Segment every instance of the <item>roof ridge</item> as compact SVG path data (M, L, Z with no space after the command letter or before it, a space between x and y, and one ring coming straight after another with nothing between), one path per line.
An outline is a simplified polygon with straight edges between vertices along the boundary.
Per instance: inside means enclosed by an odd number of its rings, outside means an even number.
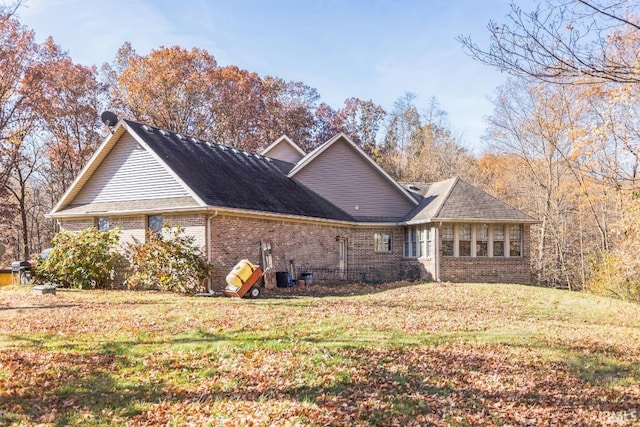
M146 131L149 132L148 128L149 129L157 130L161 135L167 137L162 133L165 132L173 136L175 136L179 139L190 140L193 142L201 142L207 144L214 144L220 146L226 147L228 149L252 154L271 158L255 151L251 151L241 148L230 145L226 143L216 142L211 141L198 137L193 136L185 133L168 130L157 126L151 125L133 120L129 119L121 119L129 124L134 124ZM181 135L184 138L180 138Z
M458 183L460 179L456 176L448 179L453 179L454 181L452 185L449 188L445 196L440 203L440 204L437 209L432 216L432 218L437 218L439 214L446 202L450 196L453 190ZM444 181L439 181L442 182Z

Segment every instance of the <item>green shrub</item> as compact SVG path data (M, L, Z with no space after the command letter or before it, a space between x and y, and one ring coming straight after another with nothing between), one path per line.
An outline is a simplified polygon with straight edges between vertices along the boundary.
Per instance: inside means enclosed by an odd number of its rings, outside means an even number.
M165 238L148 229L145 242L128 243L126 247L126 255L132 267L127 275L127 280L129 288L164 290L185 293L193 293L205 290L205 281L213 271L212 266L205 260L200 251L194 244L194 237L184 235L184 228L178 227L173 230L165 226L162 233L169 238Z
M65 231L57 233L52 240L53 247L47 258L38 264L35 269L36 280L40 282L50 282L60 285L83 289L94 288L103 288L110 285L115 275L115 268L123 257L118 253L120 232L118 229L107 231L100 231L95 228L89 228L77 233Z

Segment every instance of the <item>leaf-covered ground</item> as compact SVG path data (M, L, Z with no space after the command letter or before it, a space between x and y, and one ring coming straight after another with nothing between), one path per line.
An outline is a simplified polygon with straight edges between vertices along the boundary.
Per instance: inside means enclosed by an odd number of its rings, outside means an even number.
M397 283L383 286L314 286L273 291L256 300L186 297L163 293L59 290L57 295L34 295L29 288L0 288L0 425L253 426L336 426L369 425L392 426L640 426L640 306L584 294L522 286L505 285Z

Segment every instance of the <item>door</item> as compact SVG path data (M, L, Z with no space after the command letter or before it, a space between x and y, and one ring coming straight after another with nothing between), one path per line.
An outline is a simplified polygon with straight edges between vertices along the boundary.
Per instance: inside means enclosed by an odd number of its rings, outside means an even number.
M339 245L339 273L342 278L344 278L347 271L347 239L342 237L338 239Z

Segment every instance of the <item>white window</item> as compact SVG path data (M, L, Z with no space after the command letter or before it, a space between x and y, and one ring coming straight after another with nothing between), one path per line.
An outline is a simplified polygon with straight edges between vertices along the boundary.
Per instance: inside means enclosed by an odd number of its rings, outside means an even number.
M493 224L493 257L505 257L504 235L505 237L505 226L501 224Z
M442 256L454 256L454 224L442 224Z
M430 255L430 238L429 229L422 226L416 226L412 227L405 227L404 232L404 257L411 258L419 258Z
M476 257L488 257L489 228L488 224L476 224Z
M432 243L431 232L431 228L429 227L424 230L425 234L425 249L424 256L427 257L431 257L432 255Z
M388 253L392 252L392 234L389 232L378 232L374 234L374 247L375 252L382 253Z
M471 224L459 224L459 257L471 257Z
M513 257L517 257L522 256L522 229L521 225L511 225L509 229L509 256Z

